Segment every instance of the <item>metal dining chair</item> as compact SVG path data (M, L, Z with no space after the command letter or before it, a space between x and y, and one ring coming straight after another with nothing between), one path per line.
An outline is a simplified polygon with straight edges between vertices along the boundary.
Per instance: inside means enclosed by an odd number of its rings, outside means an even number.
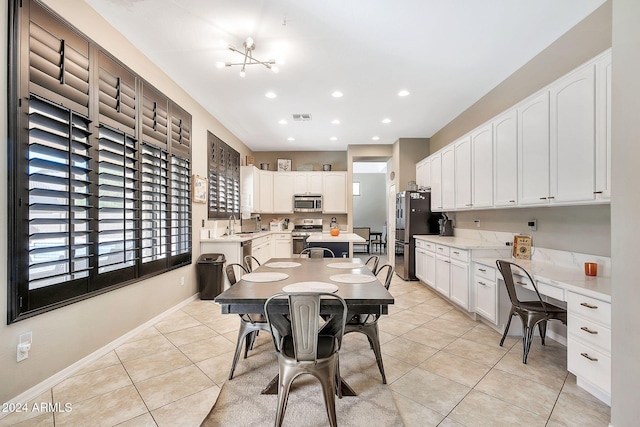
M239 314L241 321L233 360L228 380L232 380L242 348L243 340L245 344L244 358L247 358L248 352L252 348L259 331L263 330L271 332L267 322L266 317L261 314L250 314ZM237 283L237 278L235 268L246 274L250 272L242 265L237 263L230 263L225 268L225 272L232 287Z
M378 268L380 257L376 255L373 255L369 257L365 263L365 265L369 267L373 274L376 275Z
M556 306L543 300L539 292L535 282L531 276L525 269L514 263L503 260L497 260L496 265L503 277L512 306L510 311L508 320L500 344L502 347L507 335L513 315L518 315L521 320L523 328L523 363L526 364L536 324L538 326L542 344L545 345L546 326L548 320L559 320L566 325L567 321L567 313L566 309ZM525 285L525 283L514 280L512 266L524 273L533 286L538 300L528 301L519 301L516 290L516 284Z
M345 330L345 322L347 315L347 305L344 299L332 293L280 293L272 296L265 303L264 308L278 357L279 374L277 411L275 425L282 426L291 386L295 378L303 374L310 374L320 381L327 413L331 426L337 426L335 406L335 393L341 397L339 366L339 352ZM330 300L329 304L336 305L331 315L324 321L320 320L321 298L324 303Z
M327 253L331 258L335 258L335 254L331 249L320 247L309 247L311 248L306 248L301 251L299 255L300 258L307 256L310 258L324 258Z
M344 333L358 332L366 335L376 358L377 364L382 377L383 384L387 383L381 354L379 334L378 321L381 315L379 314L370 314L366 315L353 315L347 322ZM378 269L376 276L384 276L384 280L383 284L388 291L393 275L394 267L386 263Z
M244 258L244 265L247 271L252 273L253 269L253 265L254 261L259 267L261 265L259 261L254 256L250 255L246 255Z

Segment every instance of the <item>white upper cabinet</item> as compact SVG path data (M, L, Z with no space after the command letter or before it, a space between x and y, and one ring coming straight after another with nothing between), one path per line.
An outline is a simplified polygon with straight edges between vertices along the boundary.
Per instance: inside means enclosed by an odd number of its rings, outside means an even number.
M550 88L550 193L549 198L551 203L581 202L594 200L596 124L595 106L595 65L590 64L568 75L554 83Z
M301 171L296 172L292 172L293 178L293 194L323 194L323 172Z
M273 176L273 213L293 213L293 189L294 175L289 172L276 172Z
M441 153L439 152L429 157L431 165L430 166L431 188L431 211L442 211L443 207L442 200L442 162Z
M264 213L272 213L274 208L273 199L274 189L273 182L274 172L269 171L259 170L260 177L259 184L259 202L260 210L257 212Z
M610 200L611 182L611 59L611 52L609 51L600 57L596 62L596 109L597 113L596 130L596 182L595 189L596 199L605 201Z
M431 186L431 176L430 178L431 170L431 161L428 159L424 159L416 164L416 183L419 188L427 188Z
M469 209L472 205L471 178L471 137L468 135L454 143L454 194L455 209Z
M493 203L493 127L490 122L475 131L470 135L472 152L471 169L472 173L471 177L472 191L472 197L471 202L473 208L478 208L491 207Z
M450 210L455 208L455 151L454 146L450 145L442 149L442 160L441 165L442 169L441 174L442 178L441 185L442 191L441 195L442 199L442 208L445 210Z
M517 114L516 109L512 109L493 120L494 155L493 174L494 192L493 205L497 207L508 206L516 206L518 194L518 155Z
M241 166L241 210L243 217L248 218L250 214L260 212L260 200L259 196L260 192L260 177L259 170L253 166Z
M323 199L323 213L347 213L347 172L324 172L323 177L323 186L324 190Z
M549 91L545 91L527 100L517 108L518 116L518 182L519 186L518 201L520 205L545 204L549 203Z

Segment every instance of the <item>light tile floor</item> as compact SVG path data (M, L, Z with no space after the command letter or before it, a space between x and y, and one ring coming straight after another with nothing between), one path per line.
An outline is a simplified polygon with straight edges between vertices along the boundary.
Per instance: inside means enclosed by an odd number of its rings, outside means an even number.
M395 275L390 290L396 302L380 321L382 348L387 379L405 426L607 426L610 418L610 408L578 387L574 376L566 371L566 348L549 339L545 348L535 340L526 366L521 361L521 341L515 337L508 339L503 348L498 345L500 335L488 326L471 319L419 282L404 282ZM72 404L71 412L15 413L0 420L0 426L198 426L214 404L227 377L237 336L238 318L234 315L222 315L214 302L198 300L191 303L146 330L83 370L76 373L37 398L34 402ZM367 351L366 339L360 333L345 336L344 346L360 346ZM272 345L269 335L261 334L255 345ZM235 375L242 375L243 365L241 358ZM371 352L371 364L376 361ZM266 416L269 426L272 419Z

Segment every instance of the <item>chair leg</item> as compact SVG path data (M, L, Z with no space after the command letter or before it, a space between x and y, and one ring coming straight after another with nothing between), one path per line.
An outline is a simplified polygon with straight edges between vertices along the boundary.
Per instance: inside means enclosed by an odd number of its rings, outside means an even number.
M541 342L544 347L545 344L546 331L547 325L547 321L545 320L538 322L538 326L541 338Z
M249 330L244 322L241 323L238 333L238 337L235 351L231 369L229 375L229 380L232 380L234 372L242 350L242 345L246 335L253 333ZM247 343L249 342L249 338L247 336ZM246 352L245 357L246 359Z
M320 382L322 386L325 405L330 424L333 427L337 426L337 420L335 406L335 388L340 385L336 383L337 367L338 363L337 359L335 363L329 363L326 367L326 371L323 375L321 372L317 372L316 376Z
M524 326L523 337L523 364L526 364L533 336L535 325L534 327L530 327L522 325Z
M254 343L259 331L252 331L246 336L245 347L244 358L246 359L248 356L248 351L253 349L253 347Z
M277 411L275 425L277 427L282 426L283 420L285 414L291 385L295 376L295 372L286 366L279 368L279 374Z
M383 384L387 384L381 353L378 327L377 323L372 327L366 327L362 330L367 336L375 356L378 367L381 374Z
M515 313L513 309L511 309L505 329L499 345L502 347L507 336L510 326L511 321Z

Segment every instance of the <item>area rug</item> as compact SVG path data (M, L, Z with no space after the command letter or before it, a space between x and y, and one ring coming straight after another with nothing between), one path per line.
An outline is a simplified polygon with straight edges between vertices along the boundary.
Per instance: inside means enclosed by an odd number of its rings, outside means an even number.
M248 358L239 361L233 380L226 381L215 404L201 426L274 426L277 407L277 395L262 395L261 391L278 373L277 357L269 338L262 340L262 334L258 339L260 344L254 347ZM341 399L336 398L336 410L338 426L362 427L402 426L403 424L392 395L387 385L382 384L373 353L368 347L366 340L354 339L356 334L348 334L345 339L340 355L340 367L342 376L351 387L357 392L357 396L345 396ZM309 375L301 375L293 382L284 418L283 426L308 427L325 426L329 425L320 384L315 378Z

